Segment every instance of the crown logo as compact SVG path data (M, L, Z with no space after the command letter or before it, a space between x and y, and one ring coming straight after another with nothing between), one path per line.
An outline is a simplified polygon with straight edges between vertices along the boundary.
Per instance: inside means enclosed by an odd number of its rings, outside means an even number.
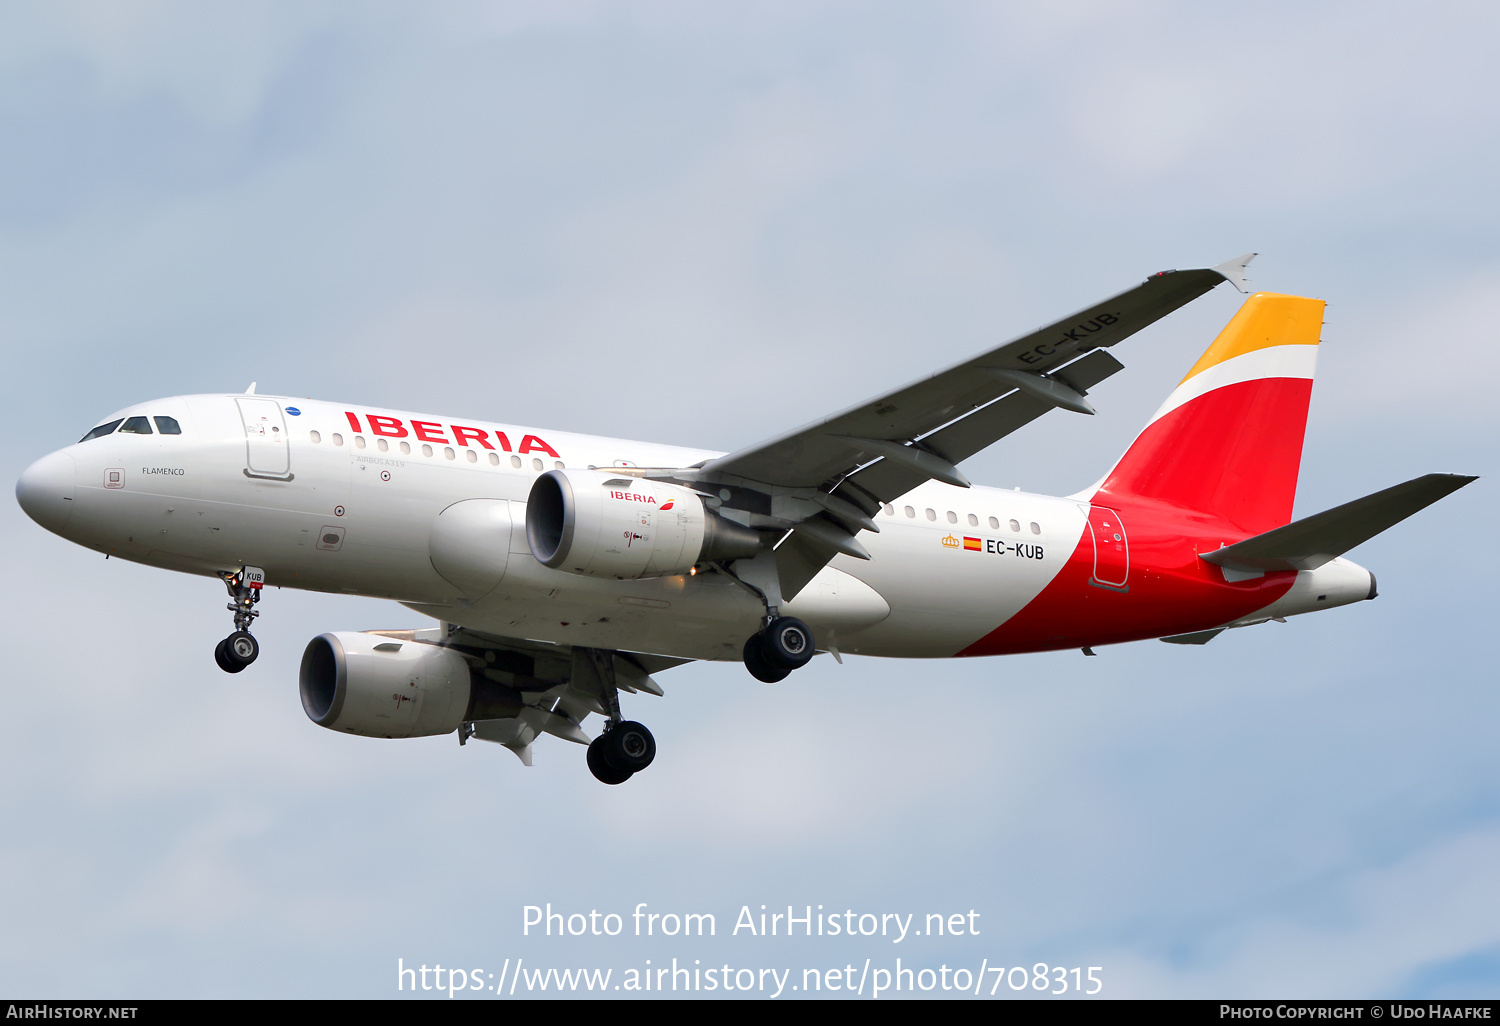
M957 548L961 546L961 541L950 533L950 534L941 540L943 546L950 548Z

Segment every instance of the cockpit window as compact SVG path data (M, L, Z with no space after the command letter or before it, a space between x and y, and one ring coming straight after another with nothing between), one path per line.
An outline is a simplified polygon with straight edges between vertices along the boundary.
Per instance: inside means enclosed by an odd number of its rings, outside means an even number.
M174 418L167 416L156 416L152 418L160 435L177 435L182 433L178 421Z
M120 426L122 420L119 419L97 426L80 439L80 443L86 441L111 434Z
M147 416L137 416L126 419L120 429L120 433L152 434L152 430Z

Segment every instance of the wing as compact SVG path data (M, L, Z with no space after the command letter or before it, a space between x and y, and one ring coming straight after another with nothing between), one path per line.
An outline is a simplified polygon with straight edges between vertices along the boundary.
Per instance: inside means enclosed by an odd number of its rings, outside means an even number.
M690 468L635 470L641 476L675 480L715 496L721 514L753 527L783 534L775 550L775 572L783 598L791 598L837 553L870 558L855 537L861 530L879 531L873 517L881 505L932 479L969 487L956 464L1056 407L1092 414L1086 391L1123 367L1106 350L1227 280L1245 292L1245 271L1253 252L1213 268L1159 272L1133 288L949 368L782 435Z
M512 750L527 765L531 764L531 743L542 733L586 745L591 739L581 726L590 712L608 717L605 678L610 676L618 690L662 696L664 692L650 675L692 660L638 653L598 650L502 637L449 624L441 628L366 632L404 641L439 645L457 652L470 664L470 705L459 737L462 745L470 736L500 744Z
M888 465L884 472L867 474L857 482L874 498L888 501L929 478L968 485L952 466L1055 406L1092 414L1083 393L1123 366L1100 349L1111 347L1227 280L1242 286L1244 268L1254 253L1215 268L1160 272L1135 287L947 369L790 432L708 462L701 467L700 480L773 485L784 487L831 489L858 468L877 461ZM991 408L1001 398L1013 400L1000 409Z

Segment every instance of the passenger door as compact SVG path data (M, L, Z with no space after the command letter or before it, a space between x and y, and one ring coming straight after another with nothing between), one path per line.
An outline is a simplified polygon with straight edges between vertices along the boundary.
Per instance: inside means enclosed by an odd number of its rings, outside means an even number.
M292 479L289 463L289 449L284 414L278 401L264 398L237 397L236 401L245 431L247 447L246 472L249 476L286 480Z

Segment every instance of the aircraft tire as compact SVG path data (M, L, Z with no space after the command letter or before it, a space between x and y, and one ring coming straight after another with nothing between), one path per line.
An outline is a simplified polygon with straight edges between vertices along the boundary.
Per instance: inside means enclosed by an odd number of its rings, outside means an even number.
M630 771L618 768L608 760L605 750L605 742L607 734L598 737L588 746L586 760L588 767L593 775L601 782L608 785L615 785L625 782L634 774Z
M752 676L765 683L776 683L785 679L792 670L771 665L764 655L762 648L762 634L758 633L748 638L743 651L743 659L746 667Z
M650 731L637 721L621 721L602 735L604 757L612 765L633 774L650 766L656 754L656 744Z
M227 638L217 643L214 653L215 660L220 669L228 673L238 673L245 667L241 664L233 663L226 654Z
M246 631L235 631L221 643L225 661L236 665L238 669L231 672L237 672L255 661L259 653L258 641Z
M815 643L812 631L803 621L794 617L778 617L761 634L761 651L769 665L790 670L799 669L810 661L815 653Z

